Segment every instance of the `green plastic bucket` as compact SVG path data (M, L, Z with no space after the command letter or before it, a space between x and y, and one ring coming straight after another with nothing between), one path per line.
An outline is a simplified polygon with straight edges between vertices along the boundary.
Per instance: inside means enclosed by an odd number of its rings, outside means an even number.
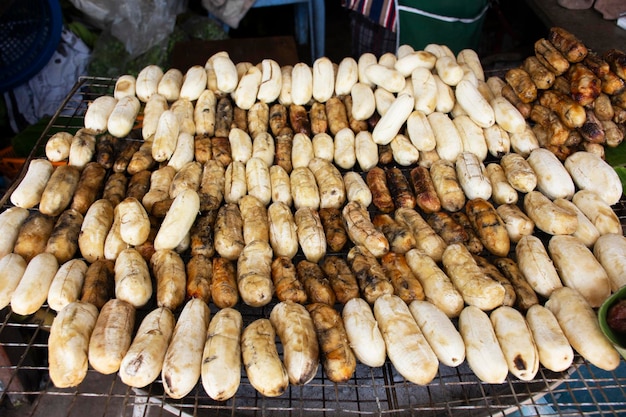
M489 6L488 0L437 0L433 1L413 0L397 0L398 22L397 32L399 45L406 44L411 45L414 49L420 50L430 43L447 45L452 51L456 53L465 48L478 49L481 36L483 23Z

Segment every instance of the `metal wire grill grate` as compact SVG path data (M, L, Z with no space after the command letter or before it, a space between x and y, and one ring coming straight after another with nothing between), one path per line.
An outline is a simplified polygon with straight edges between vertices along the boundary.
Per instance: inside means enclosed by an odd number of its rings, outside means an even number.
M504 384L494 385L481 383L466 364L453 368L441 365L437 377L428 386L419 386L405 381L389 362L378 369L359 364L353 377L345 383L337 384L328 380L320 366L314 380L303 386L290 386L284 395L276 398L262 397L250 384L242 368L241 385L236 395L226 402L216 402L207 396L200 382L189 395L180 400L173 400L165 396L160 379L142 389L128 388L115 374L106 376L90 369L82 384L72 389L56 389L49 380L47 373L47 336L53 315L51 310L43 310L28 319L13 315L8 307L0 312L0 342L9 360L0 363L0 375L7 385L0 387L0 414L8 416L102 416L275 416L478 416L517 415L570 416L588 415L597 416L626 414L626 364L623 360L618 369L611 372L602 371L577 356L574 365L567 371L557 373L541 368L534 381L525 382L509 376ZM46 138L56 131L63 130L72 132L82 126L84 113L90 101L101 95L113 93L114 79L81 78L56 114L29 158L43 155ZM239 304L245 325L260 317L268 317L273 304L260 308L252 308ZM626 202L622 201L614 207L623 224L626 225ZM5 205L11 188L0 204Z

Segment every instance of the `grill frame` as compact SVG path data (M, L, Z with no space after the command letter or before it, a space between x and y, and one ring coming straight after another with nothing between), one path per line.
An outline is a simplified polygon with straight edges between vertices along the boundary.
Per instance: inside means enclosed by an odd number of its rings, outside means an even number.
M277 398L262 397L250 384L242 367L242 383L235 397L225 402L216 402L208 397L199 382L191 393L181 400L171 400L164 395L160 379L140 390L125 386L116 375L104 376L91 369L83 383L73 389L55 389L47 376L47 334L52 318L52 311L48 308L29 318L14 316L8 307L0 312L0 342L11 359L11 365L0 365L0 374L9 374L8 387L0 387L0 404L23 402L19 407L7 406L8 415L30 416L49 415L52 406L56 415L80 415L86 408L94 415L151 416L155 415L252 416L280 415L297 416L475 416L512 414L569 416L576 415L599 415L626 413L626 393L626 364L623 360L617 370L610 372L602 371L576 355L574 365L564 372L551 372L542 367L533 382L523 382L510 375L502 385L483 384L473 374L466 363L455 369L441 365L437 377L428 386L419 386L405 381L388 360L382 368L371 368L358 363L354 377L345 383L337 384L327 380L321 365L315 378L305 386L290 386L285 394ZM112 94L115 80L107 78L81 77L51 120L26 161L43 156L46 140L56 131L78 129L82 124L83 116L90 101L103 94ZM257 318L268 316L275 301L261 308L253 308L240 303L237 307L242 313L245 325ZM8 197L27 169L26 163L17 180L0 201L0 209L9 206ZM622 200L614 208L624 227L626 223L626 201ZM138 311L137 323L147 313L147 309ZM211 304L212 314L218 310ZM278 342L278 350L282 354L282 346Z

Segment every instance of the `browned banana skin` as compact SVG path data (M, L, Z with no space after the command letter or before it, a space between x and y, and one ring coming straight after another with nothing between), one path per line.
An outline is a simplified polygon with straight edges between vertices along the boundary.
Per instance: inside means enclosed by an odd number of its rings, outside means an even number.
M219 308L223 308L232 307L236 305L239 299L239 296L236 277L236 270L235 263L224 258L218 257L213 257L213 274L211 284L211 295L213 303Z
M449 245L456 243L466 244L468 240L468 236L463 226L456 222L448 212L444 211L439 211L426 216L426 220L435 232Z
M586 122L576 131L587 141L593 143L598 143L602 144L606 142L605 133L604 129L600 121L595 114L592 109L586 109Z
M212 148L212 142L210 137L196 135L194 139L194 156L196 161L204 164L207 160L213 159Z
M393 152L389 143L385 145L378 145L379 163L379 164L383 165L387 165L392 163L394 161L393 156Z
M125 174L120 172L111 174L105 183L103 193L103 198L108 200L112 203L113 207L117 206L126 196L126 192L128 181L128 179Z
M618 147L623 141L625 136L626 128L624 125L619 125L611 121L601 122L604 128L606 141L605 145L612 148ZM619 94L624 96L624 105L626 105L626 92Z
M362 247L356 246L349 250L347 261L356 278L363 298L372 306L377 298L384 294L393 294L394 290L393 286L386 276L382 267L378 261L372 254Z
M336 296L337 301L343 304L347 303L350 299L359 297L359 287L355 276L343 257L335 255L328 255L322 261L321 266L325 273Z
M616 95L622 92L626 86L626 81L618 76L613 71L609 71L605 76L601 77L602 85L602 92L611 96Z
M306 306L313 320L322 355L322 364L327 377L331 381L340 383L349 380L354 374L356 367L356 358L350 346L341 315L331 306L321 303L313 303Z
M501 91L502 96L504 97L515 106L525 119L529 119L531 109L531 105L520 100L520 99L515 92L511 86L507 84L508 85L504 85Z
M221 164L221 163L212 160L209 164L205 164L203 168L203 172L200 185L198 192L200 199L200 212L205 212L211 210L218 210L223 201L224 197L225 171Z
M564 124L569 128L578 128L584 121L584 108L571 98L570 94L564 94L557 91L549 90L545 90L539 98L539 103L556 113Z
M575 149L582 141L583 139L582 135L576 130L575 130L570 131L567 141L563 144L563 145L569 148Z
M95 305L100 310L108 300L114 297L115 292L114 273L114 261L105 259L98 259L88 267L85 277L81 295L81 301Z
M342 129L350 127L347 114L346 108L343 102L339 97L334 96L329 99L325 104L328 122L328 127L330 132L333 136L337 134Z
M541 63L553 72L558 76L564 73L568 70L570 63L558 49L547 39L543 38L537 40L534 45L535 55Z
M55 224L55 218L43 214L38 211L31 211L26 219L21 225L14 245L13 252L23 257L26 262L28 262L37 255L45 251L46 246Z
M77 188L81 174L80 170L77 166L71 165L59 165L52 173L41 196L39 204L39 211L44 214L56 217L60 215L62 211L69 207Z
M326 241L328 246L332 252L340 252L348 241L348 235L343 222L341 211L339 208L326 207L326 208L319 208L319 214L326 238Z
M351 95L347 95L343 97L344 106L345 105L349 123L349 127L352 129L355 134L359 133L359 132L368 130L369 126L367 120L356 120L352 115L352 111L353 101Z
M429 170L426 167L418 166L410 170L410 179L415 194L416 206L420 208L425 213L433 213L441 210L441 203L434 186Z
M230 142L227 136L225 137L218 136L211 138L211 144L212 154L212 158L218 161L226 168L232 161L232 155L231 151Z
M624 108L620 107L614 107L614 115L612 119L612 120L620 126L624 126L622 125L626 123L626 105Z
M432 163L429 169L430 175L441 204L441 209L450 212L455 212L461 210L464 206L467 198L460 184L456 170L453 162L442 159L438 159Z
M72 259L78 250L78 238L83 220L83 215L74 209L71 208L64 211L58 218L47 242L46 248L46 252L52 253L56 258L60 265Z
M275 138L275 155L274 164L281 166L289 175L293 168L291 156L293 144L293 130L285 126Z
M211 259L203 255L193 255L186 264L186 272L187 276L186 291L187 297L192 298L198 298L209 304L211 297L212 265Z
M161 219L151 215L149 217L151 227L150 232L146 241L140 245L134 247L148 264L152 256L156 251L154 247L154 240L158 231L160 227Z
M601 88L602 92L608 95L612 95L621 91L625 86L625 82L616 73L612 71L609 63L598 54L590 51L584 61L585 66L591 70L601 81Z
M605 60L596 52L590 51L585 58L583 62L585 66L591 70L598 78L603 79L611 71L609 63Z
M522 103L532 103L537 97L537 89L529 74L521 68L512 68L506 72L505 77L508 84L513 90Z
M152 142L144 142L140 148L134 153L127 167L127 174L133 175L143 170L151 170L157 164L152 155Z
M522 68L528 73L538 89L547 89L551 87L554 82L555 78L554 73L549 70L542 64L539 61L535 56L529 56L523 61Z
M366 121L368 121L369 129L372 130L373 130L376 125L379 121L381 117L381 116L378 112L374 112L374 114Z
M504 223L491 203L484 199L480 198L475 198L467 202L466 207L466 213L473 227L484 246L489 252L497 256L503 257L507 256L510 250L510 239Z
M548 136L548 145L557 146L563 145L567 141L570 131L562 122L556 113L552 111L548 108L536 102L532 107L530 117L532 121L540 125L546 129Z
M394 294L399 297L408 304L415 300L424 300L425 296L423 288L420 282L410 268L403 254L389 252L381 258L381 264L387 276L394 287Z
M389 243L391 251L397 253L405 253L417 246L416 239L412 232L402 224L398 222L389 214L378 214L374 216L372 223L375 227L384 234Z
M307 111L305 107L300 105L291 104L288 109L288 112L290 125L294 133L302 133L311 138L311 125Z
M312 135L314 135L322 133L326 133L328 126L328 120L327 118L325 104L315 101L311 106L309 114L311 127L311 131Z
M386 170L386 175L387 183L396 207L415 208L416 204L416 199L408 180L400 169L396 167L391 167Z
M611 96L611 102L614 107L614 108L621 109L626 109L626 89L624 89L624 90ZM619 118L615 117L614 118L613 122L618 123L616 120Z
M568 72L570 83L570 95L576 102L583 106L587 106L593 103L596 98L601 94L601 80L589 69L583 64L578 63L572 66Z
M308 299L303 283L298 279L295 265L290 258L283 256L278 256L273 261L271 265L271 274L275 289L276 297L281 301L285 301L289 300L296 303L305 304Z
M163 219L166 215L170 208L174 200L174 199L169 197L162 200L153 203L152 207L149 214L156 218Z
M477 255L473 255L474 258L477 264L486 276L498 282L504 287L505 291L505 296L504 300L503 305L512 306L516 303L516 294L515 289L508 278L505 277L495 265L490 262L487 258Z
M559 160L564 161L570 155L579 150L577 145L570 146L566 145L546 145L545 147L556 155ZM580 145L583 146L585 145Z
M271 134L275 137L280 133L283 128L288 127L288 111L286 106L280 103L275 103L270 107L269 116L269 125Z
M483 245L472 226L467 216L464 212L460 211L450 214L455 221L464 228L468 236L468 240L465 244L469 251L473 254L478 254L482 253L484 249Z
M331 306L335 304L336 298L335 294L330 284L328 279L319 265L315 263L305 260L301 260L296 267L296 271L298 279L303 284L307 297L309 303L323 303Z
M588 53L587 47L574 35L570 32L560 27L550 27L548 35L548 39L561 54L571 63L577 63L584 60Z
M126 172L128 165L134 154L141 146L142 142L138 141L133 141L129 140L124 142L123 148L119 152L113 164L113 172L118 173L122 173Z
M106 169L112 168L115 161L116 151L117 146L118 148L118 138L115 137L107 133L106 133L97 137L96 146L96 161Z
M214 240L213 241L214 236L213 232L216 218L217 218L217 210L209 210L197 217L190 231L190 253L192 256L201 255L209 259L213 257L215 253Z
M372 194L372 202L382 213L392 213L395 209L395 205L389 189L387 183L385 171L379 167L375 167L366 173L366 182Z
M581 149L587 152L596 154L598 156L604 159L605 157L605 149L604 145L583 141L581 145L580 144L580 149Z
M76 210L81 214L84 215L92 204L98 197L102 191L105 183L106 170L99 162L89 162L83 169L80 176L77 187L72 200L70 207Z
M258 101L247 111L248 119L247 121L248 125L248 133L253 139L261 133L265 133L268 132L269 126L269 114L270 110L268 104L262 101Z
M231 100L228 96L222 96L218 101L216 109L215 132L215 137L223 137L227 138L229 134L233 121L234 115L233 104Z
M602 93L598 97L594 102L591 107L594 113L598 119L603 120L612 120L615 115L615 110L611 102L611 98L607 95ZM617 124L621 122L616 121Z
M608 62L610 69L618 76L622 79L626 81L626 53L620 50L613 48L604 52L603 56L604 60Z
M539 303L538 297L536 293L530 285L519 269L515 261L509 258L496 258L493 262L494 264L510 282L514 289L516 294L516 300L515 304L521 311L525 311L532 306Z
M129 180L126 192L126 197L132 197L141 202L145 194L149 191L150 185L151 175L151 171L147 170L143 170L133 175Z
M236 105L233 109L233 119L232 128L237 128L242 130L248 134L248 125L247 121L248 119L247 114L247 110L239 108Z
M568 79L563 75L556 77L554 83L552 87L552 89L558 92L565 94L569 94L571 90L571 87Z

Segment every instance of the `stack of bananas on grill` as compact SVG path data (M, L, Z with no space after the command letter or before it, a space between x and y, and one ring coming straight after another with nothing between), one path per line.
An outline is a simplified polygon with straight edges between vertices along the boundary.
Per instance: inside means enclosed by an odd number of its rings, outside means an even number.
M0 215L0 306L21 315L33 314L46 303L57 312L49 339L50 377L57 387L80 384L90 366L102 373L118 372L124 383L141 388L160 377L168 396L185 397L200 380L211 398L224 401L237 393L242 363L251 384L264 396L282 395L289 385L307 384L317 373L319 362L332 382L351 379L357 363L379 367L388 358L407 381L428 385L442 364L455 367L466 361L480 380L500 384L510 373L523 380L533 380L540 364L558 372L568 368L573 361L573 350L603 369L615 369L620 357L598 328L594 309L626 281L626 239L612 206L620 200L623 189L615 171L603 159L604 146L616 146L622 141L626 111L624 53L612 50L600 57L558 27L536 43L536 54L501 77L485 77L477 52L465 49L456 56L444 45L431 44L419 51L403 45L395 54L368 54L334 63L327 58L281 67L274 60L234 63L224 51L185 71L148 66L136 76L121 75L110 94L93 99L84 116L84 129L53 134L46 142L46 158L33 159L9 198L12 205ZM272 306L271 316L244 323L237 305ZM134 321L138 310L148 311L134 335ZM283 346L282 357L275 346L277 335ZM211 319L210 304L220 310Z

